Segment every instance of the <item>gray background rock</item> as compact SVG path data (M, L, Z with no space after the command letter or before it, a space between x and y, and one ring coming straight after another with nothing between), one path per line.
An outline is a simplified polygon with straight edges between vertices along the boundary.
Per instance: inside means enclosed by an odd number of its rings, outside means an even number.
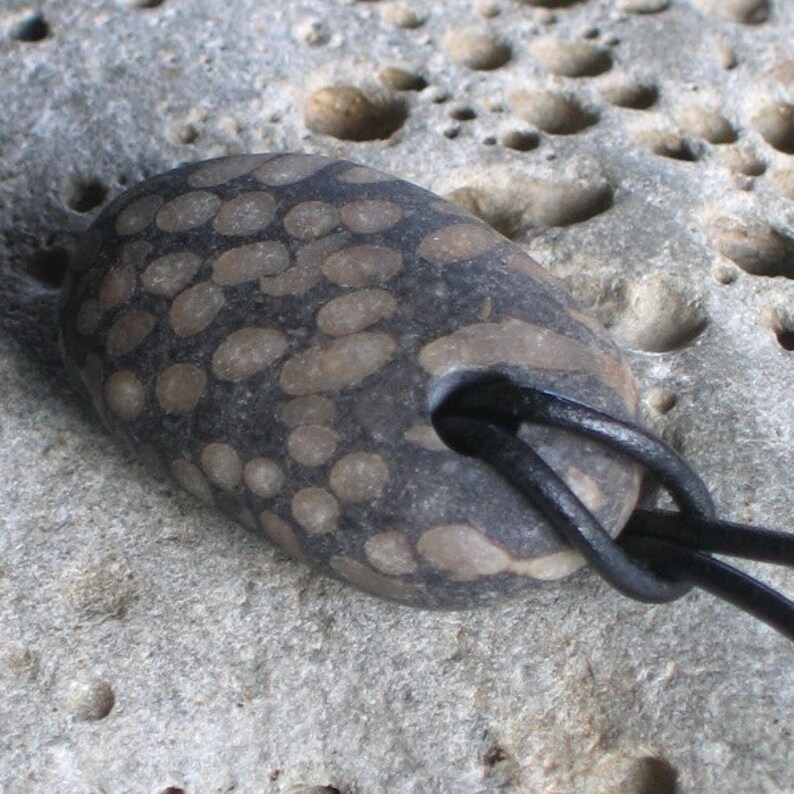
M5 0L0 6L0 255L5 268L0 383L0 790L10 792L318 791L365 792L670 792L722 792L792 792L794 677L791 645L769 629L705 594L695 593L670 606L649 607L626 600L588 571L525 600L473 612L425 613L382 603L312 573L164 482L155 482L107 436L71 392L51 353L53 297L12 277L24 271L53 284L75 238L103 203L137 180L187 161L243 151L300 150L350 157L451 195L507 233L565 281L627 347L645 399L645 421L684 452L712 488L723 516L791 528L792 506L794 294L791 240L794 206L794 4L785 0L644 0L561 2L256 2L252 0L28 2ZM387 140L368 140L373 120L353 119L356 142L309 130L341 128L316 91L345 83L363 91L374 114L398 111L399 127ZM397 91L402 79L380 73L394 66L424 79L421 90ZM791 593L793 574L748 566ZM549 91L576 101L560 110Z

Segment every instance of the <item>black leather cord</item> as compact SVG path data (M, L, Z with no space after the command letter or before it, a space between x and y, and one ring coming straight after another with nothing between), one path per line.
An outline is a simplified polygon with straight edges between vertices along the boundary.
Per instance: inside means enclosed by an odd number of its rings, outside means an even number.
M786 636L794 640L794 602L755 579L710 556L707 552L732 555L794 567L794 535L716 519L713 503L704 483L676 452L642 428L575 401L518 384L500 376L460 386L434 413L435 429L454 450L484 460L518 488L611 585L628 596L644 602L672 601L697 585L749 612ZM563 428L598 440L647 467L670 492L681 512L637 509L617 542L612 539L597 519L544 460L515 435L522 422Z

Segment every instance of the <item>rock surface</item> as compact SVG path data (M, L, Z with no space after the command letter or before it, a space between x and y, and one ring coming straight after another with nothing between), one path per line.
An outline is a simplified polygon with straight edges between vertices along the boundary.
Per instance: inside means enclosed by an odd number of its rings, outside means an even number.
M623 343L640 382L647 424L679 447L711 485L723 516L775 526L792 527L791 458L794 447L794 285L791 279L794 7L784 0L633 0L619 3L561 0L423 3L418 0L186 3L174 0L8 1L0 9L0 263L2 270L0 358L0 790L10 792L379 792L790 791L794 676L790 644L762 625L702 592L658 608L627 601L588 571L519 601L474 612L427 613L382 603L314 574L164 481L154 480L110 439L70 390L55 354L53 293L77 235L104 204L134 182L182 163L242 151L301 150L354 159L449 195L517 241L554 273ZM791 594L794 574L750 567Z

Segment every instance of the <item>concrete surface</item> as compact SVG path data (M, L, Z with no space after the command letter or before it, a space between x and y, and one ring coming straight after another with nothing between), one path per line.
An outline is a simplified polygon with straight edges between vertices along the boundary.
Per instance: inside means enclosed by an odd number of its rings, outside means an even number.
M479 213L560 276L627 348L644 396L647 423L680 448L709 483L724 517L791 528L794 504L790 477L794 432L794 255L794 4L785 0L645 0L422 2L146 0L6 1L0 4L0 262L4 266L0 361L0 790L6 792L486 792L792 792L794 671L791 645L763 625L702 593L652 609L624 599L588 571L525 600L470 613L425 613L385 604L317 576L165 483L154 481L109 438L71 392L53 354L53 294L13 277L22 272L56 284L68 249L101 205L137 180L184 162L240 151L301 150L351 157L449 195ZM791 594L794 574L751 568Z

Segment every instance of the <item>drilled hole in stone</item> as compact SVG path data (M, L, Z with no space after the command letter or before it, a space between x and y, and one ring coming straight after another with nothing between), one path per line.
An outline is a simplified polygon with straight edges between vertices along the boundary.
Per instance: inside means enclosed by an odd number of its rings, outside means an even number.
M473 108L464 106L453 108L450 112L450 117L455 120L460 121L469 121L474 119L477 117L477 113Z
M776 331L776 336L779 343L782 348L788 351L794 351L794 328L782 328Z
M518 151L529 151L535 149L539 143L539 136L535 133L531 131L519 130L512 130L503 134L501 141L502 145L508 148Z
M54 287L61 287L68 266L69 258L68 253L65 248L57 246L51 248L43 249L34 253L27 264L26 271L34 278L42 283Z
M186 794L185 788L169 786L162 791L161 794Z
M41 14L34 14L20 21L11 28L9 34L12 39L23 42L32 43L41 41L49 37L51 32L49 24Z
M81 213L87 213L101 205L107 196L107 187L97 180L90 180L86 181L77 181L73 183L67 201L68 206L75 211Z
M658 101L658 89L654 85L619 79L601 88L601 93L605 100L614 105L630 109L643 110L649 108Z
M350 85L336 85L319 89L310 95L304 107L304 120L307 127L314 132L328 135L342 140L363 141L389 138L406 120L408 113L406 105L399 99L375 100L371 99L358 88Z
M660 131L648 131L637 134L636 138L638 142L645 146L657 155L685 162L693 162L697 160L696 154L687 140L675 133Z
M165 0L123 0L124 5L134 8L146 9L159 7Z

